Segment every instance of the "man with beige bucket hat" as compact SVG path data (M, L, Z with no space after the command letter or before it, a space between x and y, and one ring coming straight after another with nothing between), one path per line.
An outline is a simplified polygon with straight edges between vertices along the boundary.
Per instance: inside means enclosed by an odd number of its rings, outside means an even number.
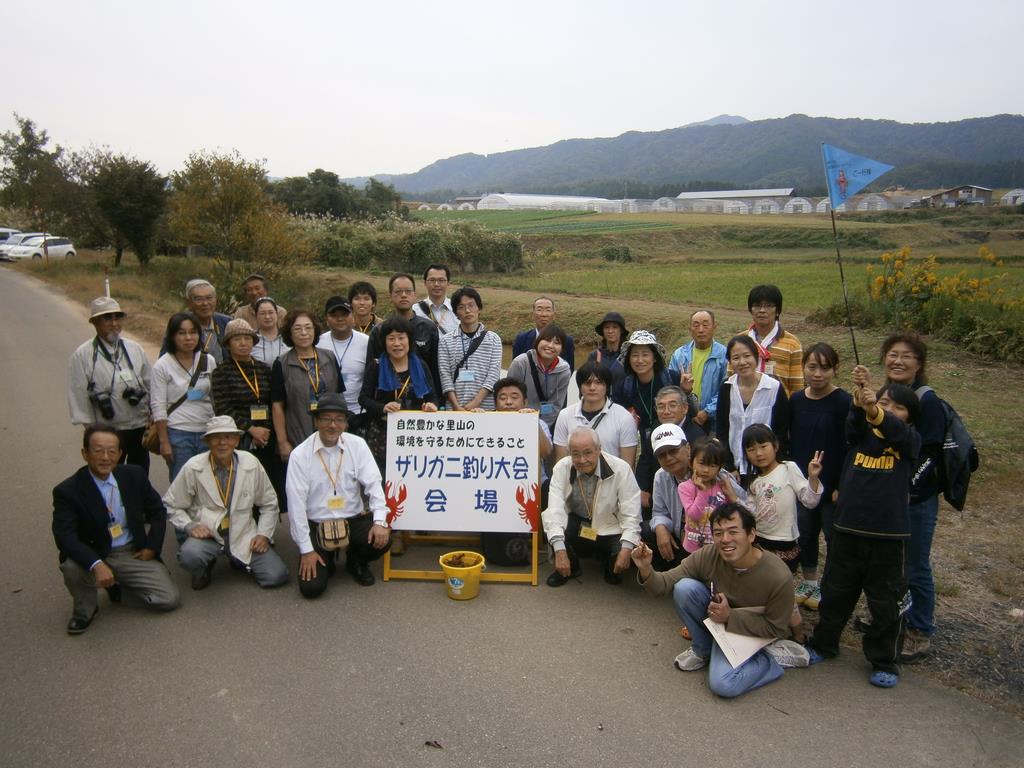
M211 450L193 457L186 463L171 485L163 499L170 521L175 528L188 534L178 553L179 564L192 575L192 589L199 590L208 587L218 555L224 552L233 566L251 572L259 587L268 588L284 585L288 579L287 567L271 546L278 519L278 500L268 476L256 457L245 451L236 450L242 433L230 416L215 416L208 423L203 438Z

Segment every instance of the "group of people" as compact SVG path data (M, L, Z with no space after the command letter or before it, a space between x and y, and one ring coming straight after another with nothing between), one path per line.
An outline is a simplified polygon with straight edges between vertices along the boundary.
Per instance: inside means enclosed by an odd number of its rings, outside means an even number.
M299 550L298 583L304 597L322 595L344 551L345 569L359 585L375 582L369 563L403 543L388 527L382 489L388 414L402 410L505 410L537 413L543 478L543 525L555 564L547 585L560 587L582 572L581 557L595 555L613 585L635 566L645 590L671 594L692 646L675 659L680 670L711 666L712 690L729 697L777 678L783 666L803 666L838 653L838 636L864 592L870 613L861 620L874 685L890 687L898 681L899 665L925 656L934 630L934 589L928 556L937 513L937 465L945 427L941 403L924 381L927 347L914 333L894 334L882 344L883 383L856 365L852 394L838 386L839 357L830 345L819 342L806 347L780 324L783 295L775 285L756 285L747 296L751 326L721 343L713 311L701 309L689 316L690 339L671 354L647 329L630 332L623 314L609 311L594 327L598 343L577 371L573 338L555 323L555 302L545 295L533 300L533 327L516 335L506 376L502 376L502 340L480 320L485 304L478 290L467 285L449 294L451 271L439 263L424 270L426 296L419 300L414 276L395 273L387 283L391 313L378 317L376 287L363 281L328 299L321 314L277 305L259 274L244 280L244 302L232 317L218 312L215 287L199 277L186 283L186 309L169 318L160 356L151 367L141 346L121 335L125 314L115 299L100 297L89 308L95 335L73 352L68 372L71 421L85 427L82 453L87 465L54 490L54 533L74 610L66 631L84 633L95 615L97 587L119 600L120 586L136 591L149 606L169 611L181 598L159 556L168 520L178 540L178 560L197 591L209 585L220 554L264 588L286 584L290 572L272 545L280 514L288 512L290 532ZM725 661L702 620L709 617L733 632L765 639L767 645L735 669ZM166 461L171 485L162 500L148 483L149 446ZM821 612L814 635L804 638L799 605ZM828 555L820 579L818 557L822 534ZM570 378L575 377L580 401L567 403Z

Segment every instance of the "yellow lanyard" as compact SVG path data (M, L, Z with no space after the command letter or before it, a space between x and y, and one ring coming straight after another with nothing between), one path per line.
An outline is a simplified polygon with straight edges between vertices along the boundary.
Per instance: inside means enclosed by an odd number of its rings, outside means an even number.
M400 390L395 390L395 400L400 401L405 392L408 387L411 380L411 371L410 374L404 383Z
M215 483L225 509L228 509L228 504L231 494L233 481L234 465L233 457L229 468L226 485L222 488L211 453L208 458Z
M258 403L260 399L260 392L257 374L255 366L255 362L253 362L253 378L251 382L248 378L237 360L234 360L235 364L250 390L254 395Z
M313 394L319 393L320 381L320 376L318 355L315 352L313 357L315 370L315 382L313 376L310 372L309 367L303 362L304 358L299 358L299 359L306 371L310 384L313 389Z
M593 502L596 497L597 490L595 486L594 498L588 500L579 474L577 474L577 482L579 493L587 513L587 519L593 521Z
M323 455L319 449L317 455L330 481L335 495L337 495L337 483L341 476L341 472L344 456L344 452L342 449L339 459L337 469L335 470L336 474L332 474L327 464L324 460Z
M374 316L372 313L370 319L365 326L361 326L357 325L358 330L363 333L368 333L368 329L370 329L374 322Z

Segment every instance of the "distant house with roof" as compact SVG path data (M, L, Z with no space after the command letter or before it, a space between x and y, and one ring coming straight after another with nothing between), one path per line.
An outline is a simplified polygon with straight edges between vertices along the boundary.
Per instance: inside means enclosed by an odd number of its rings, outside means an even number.
M971 204L991 205L992 200L992 189L974 185L963 185L941 191L930 196L928 200L931 207L952 207Z

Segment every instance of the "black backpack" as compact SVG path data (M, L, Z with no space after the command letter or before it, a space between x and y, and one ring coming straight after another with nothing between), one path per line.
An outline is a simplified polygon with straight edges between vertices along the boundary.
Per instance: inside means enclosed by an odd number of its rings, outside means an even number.
M980 461L975 443L959 415L947 401L936 395L943 409L945 420L945 427L941 458L938 467L940 485L945 500L956 509L962 512L965 505L971 474L978 469ZM915 390L919 399L933 388L926 386L922 386Z

